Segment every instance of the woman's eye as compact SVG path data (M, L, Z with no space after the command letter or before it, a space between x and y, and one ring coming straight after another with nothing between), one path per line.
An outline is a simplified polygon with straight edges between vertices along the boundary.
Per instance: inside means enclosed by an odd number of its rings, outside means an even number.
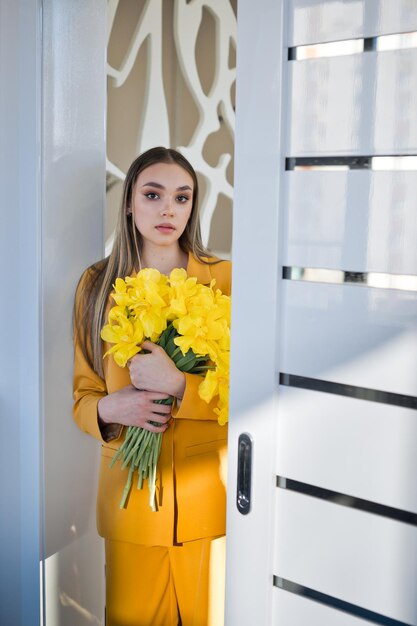
M152 200L153 200L159 197L157 193L153 192L149 192L145 194L146 197Z
M181 203L184 203L188 201L189 199L189 197L185 195L181 195L177 197L177 201Z

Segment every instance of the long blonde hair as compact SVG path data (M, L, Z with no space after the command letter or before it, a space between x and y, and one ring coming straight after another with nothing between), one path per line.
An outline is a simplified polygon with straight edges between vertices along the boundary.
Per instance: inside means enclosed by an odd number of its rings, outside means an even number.
M74 334L89 365L103 379L103 347L100 334L110 293L117 277L124 277L140 269L140 254L142 247L141 235L136 227L132 212L132 202L134 186L140 173L151 165L158 163L177 164L189 173L193 181L193 196L192 211L186 227L179 240L179 245L184 252L190 253L203 263L213 263L207 259L211 254L202 244L198 207L198 181L195 171L187 159L176 150L162 147L155 147L145 152L134 160L126 175L121 203L116 227L113 247L109 256L88 268L81 278L77 288L77 294L74 306L73 322Z

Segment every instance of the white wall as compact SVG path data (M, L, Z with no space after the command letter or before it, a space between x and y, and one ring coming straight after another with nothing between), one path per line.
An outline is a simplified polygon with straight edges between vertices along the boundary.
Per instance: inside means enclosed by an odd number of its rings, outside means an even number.
M103 255L103 219L105 184L105 3L95 0L86 3L79 0L0 0L0 70L2 84L0 94L0 186L2 193L0 236L0 258L2 270L2 305L0 311L0 414L3 437L0 472L2 504L0 518L1 557L0 562L0 624L7 626L34 626L42 623L54 626L104 623L104 577L102 544L95 531L95 497L98 445L78 431L71 417L71 377L72 363L71 318L74 290L82 269ZM44 607L42 607L41 582L44 573Z
M103 623L104 605L104 570L102 541L97 536L95 525L95 499L99 445L78 430L71 418L72 400L72 366L71 315L75 287L82 272L89 264L103 256L103 229L105 182L105 80L106 4L100 0L45 0L43 7L43 125L42 262L44 423L45 493L45 576L46 622L48 626L75 626Z
M0 179L1 199L0 222L0 266L2 270L0 320L0 423L3 441L0 459L0 484L1 502L0 525L1 556L0 561L0 623L6 625L31 626L39 623L40 603L40 586L39 561L40 551L41 447L39 434L41 425L40 311L40 140L40 2L36 0L0 0L0 73L1 79L0 102Z

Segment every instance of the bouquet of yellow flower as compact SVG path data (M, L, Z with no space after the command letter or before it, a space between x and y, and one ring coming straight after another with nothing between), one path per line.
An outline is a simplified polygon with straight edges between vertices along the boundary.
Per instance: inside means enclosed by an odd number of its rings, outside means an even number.
M174 269L168 277L153 269L143 269L135 277L117 278L112 296L116 303L109 311L108 322L101 331L101 339L113 345L104 356L112 354L116 363L121 367L125 367L128 360L141 351L141 344L147 339L161 346L181 371L203 375L199 388L199 396L208 403L218 395L218 403L215 410L220 425L227 423L228 405L230 337L230 298L214 288L215 280L208 286L197 283L197 278L187 276L185 269ZM155 511L156 468L162 441L162 433L154 433L140 427L129 426L124 442L112 460L111 467L120 457L123 468L130 467L120 506L124 507L132 485L134 472L138 472L138 489L142 488L144 479L148 481L150 492L150 507ZM158 402L172 405L173 397Z

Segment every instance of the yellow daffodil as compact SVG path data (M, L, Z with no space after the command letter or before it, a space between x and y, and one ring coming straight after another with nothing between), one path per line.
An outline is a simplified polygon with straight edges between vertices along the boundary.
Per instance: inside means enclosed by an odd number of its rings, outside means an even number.
M214 409L220 425L227 423L228 408L230 338L230 297L223 295L220 290L214 290L215 279L208 286L197 284L197 277L188 277L186 271L180 268L174 269L168 278L155 269L146 268L134 276L116 279L112 296L116 304L109 311L108 322L101 331L101 338L112 345L104 355L111 355L119 366L124 367L129 359L140 351L145 338L159 343L181 371L197 374L206 373L198 389L199 396L208 404L217 396L217 405ZM129 465L129 473L120 506L124 506L131 487L133 472L138 471L138 488L141 488L143 480L148 480L150 491L150 505L155 511L156 465L160 450L162 434L146 431L144 436L142 427L128 427L125 440L113 458L112 465L120 457L125 467Z
M144 339L143 327L140 321L128 319L125 312L125 308L116 306L111 309L109 313L109 323L102 328L101 337L106 342L115 344L103 355L113 354L116 362L119 366L124 367L129 359L140 351L140 345Z
M156 343L160 340L164 348L174 354L175 345L179 347L184 358L178 361L178 367L189 367L188 371L193 371L190 367L197 367L196 371L202 372L201 364L210 362L214 369L209 370L199 388L200 397L209 403L217 395L218 403L216 410L220 422L225 424L227 412L228 378L230 342L230 298L214 287L216 280L212 280L209 286L197 283L197 277L189 277L184 269L176 268L170 274L169 278L153 268L142 269L136 276L116 279L112 296L116 304L109 312L108 323L103 329L101 335L103 340L114 345L107 351L105 356L112 354L117 364L123 367L129 358L140 351L140 346L146 338ZM191 350L198 362L188 359Z
M189 303L198 291L197 278L195 277L187 277L186 271L183 269L175 269L171 272L169 280L172 291L170 306L169 319L175 319L187 315Z
M226 311L223 305L220 306L216 303L214 293L210 287L199 285L197 294L188 302L188 313L182 317L180 317L172 322L180 335L174 342L181 348L184 355L190 348L197 354L208 354L212 359L217 347L224 350L228 349L230 339L227 320L224 316Z
M216 370L208 370L204 379L200 384L198 389L199 397L209 404L213 398L218 392L218 378Z
M200 397L208 403L212 400L215 395L218 395L222 403L227 403L229 383L229 372L226 361L223 361L217 365L216 369L207 371L205 378L202 383L200 383L198 392Z
M224 426L228 421L228 405L226 405L222 406L219 402L219 407L214 409L214 411L218 416L218 421L219 425Z

